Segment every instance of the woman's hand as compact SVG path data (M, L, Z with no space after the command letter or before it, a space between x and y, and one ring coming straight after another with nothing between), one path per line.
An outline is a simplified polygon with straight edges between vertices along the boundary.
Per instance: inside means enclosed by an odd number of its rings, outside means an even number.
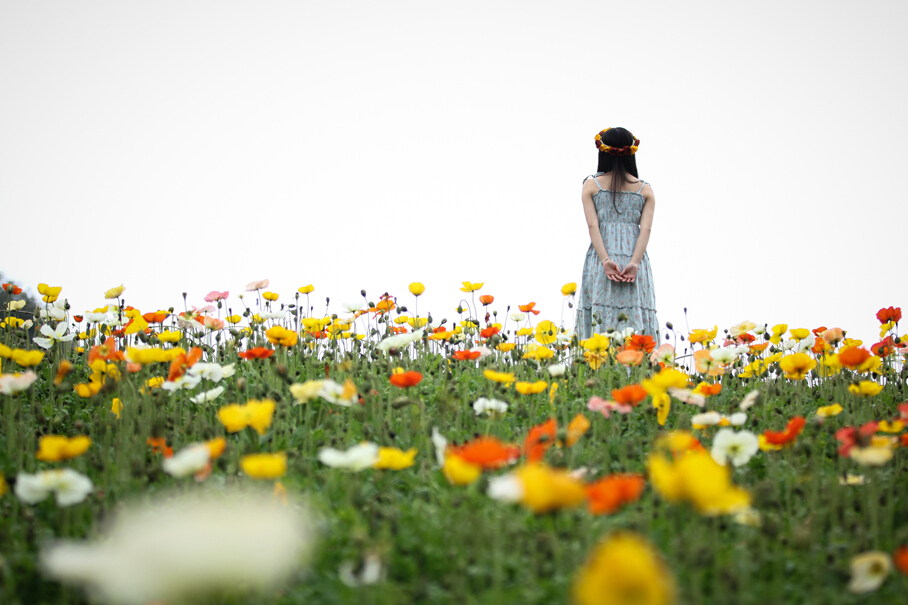
M621 270L617 264L613 260L610 259L603 261L603 267L607 278L613 281L624 281L621 275Z
M629 282L634 282L637 275L639 264L634 262L630 262L621 270L620 275L622 281Z

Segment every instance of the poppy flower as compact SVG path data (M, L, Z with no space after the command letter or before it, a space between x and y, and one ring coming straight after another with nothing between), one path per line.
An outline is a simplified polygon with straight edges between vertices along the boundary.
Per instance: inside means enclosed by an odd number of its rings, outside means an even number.
M312 284L308 284L310 285L303 286L298 289L298 292L302 294L308 294L314 291L314 287Z
M574 282L565 284L561 289L561 293L565 296L573 295L576 291L578 285Z
M108 337L102 345L93 346L89 351L88 364L92 365L96 360L101 359L107 362L116 361L121 361L125 358L123 352L117 349L116 340L112 337Z
M713 330L705 329L695 329L691 331L688 338L690 343L693 344L707 342L713 340L716 336L718 332L718 327L714 326Z
M763 435L765 441L769 444L779 446L788 444L793 442L804 428L806 422L802 416L796 416L789 421L786 427L783 431L765 431Z
M3 283L2 288L9 294L14 295L18 295L22 293L22 288L11 283Z
M265 300L272 301L277 301L279 298L279 294L273 292L267 291L262 294L262 296Z
M881 309L877 312L876 316L880 323L883 324L891 322L898 323L902 316L900 307L891 307Z
M60 385L65 378L68 373L73 369L73 365L68 361L64 360L58 366L54 381L54 385Z
M480 436L459 446L452 446L448 449L448 453L455 455L465 462L479 466L484 469L497 469L516 460L520 455L520 448L516 445L505 443L492 436Z
M697 385L693 391L695 393L697 393L707 397L719 394L722 389L722 384L720 383L711 384L702 382Z
M203 351L200 347L193 347L188 354L180 353L171 361L167 381L172 382L184 375L187 369L191 367L202 358Z
M557 422L553 417L546 421L546 422L531 428L525 440L523 450L524 454L529 462L536 462L542 459L547 449L555 443L557 428Z
M104 295L105 299L115 299L120 297L125 290L124 284L119 285L121 286L117 286L106 291Z
M499 333L501 329L494 325L485 328L480 331L480 336L483 338L489 338Z
M903 545L896 550L893 555L893 559L896 569L904 575L908 576L908 545Z
M460 351L455 351L452 355L453 358L459 360L474 360L480 357L482 351L474 350L458 350Z
M399 388L408 388L416 385L420 383L423 377L421 373L414 371L405 372L396 374L392 374L389 379L391 384Z
M892 336L888 336L877 343L871 345L871 352L875 355L881 357L885 357L893 353L895 344Z
M845 457L849 457L853 447L865 447L870 445L872 439L878 428L878 422L868 422L859 428L853 427L845 427L839 430L835 434L835 439L841 443L838 449L840 456Z
M525 305L518 305L519 310L525 313L533 313L534 315L538 315L542 312L534 309L536 302L532 302Z
M269 286L270 281L268 278L263 280L256 281L250 282L245 289L248 293L248 291L256 291L261 290Z
M467 281L462 282L463 286L459 289L464 292L473 292L480 289L484 284L484 282L474 283Z
M645 357L645 353L641 350L625 349L617 354L615 358L617 362L627 367L640 365Z
M84 435L71 438L57 435L45 435L40 438L39 443L39 450L35 455L38 460L49 462L58 462L62 460L75 458L81 455L88 449L91 444L91 439Z
M479 297L479 301L485 306L489 305L490 304L494 301L494 296L490 295L483 295Z
M871 354L865 349L857 347L851 347L843 350L839 353L838 358L839 362L844 366L850 369L855 369L861 365L870 358Z
M244 360L269 358L274 354L275 350L262 347L256 347L240 353L237 355Z
M647 353L651 353L655 349L656 343L652 336L646 335L633 334L629 338L626 347L627 349L632 350L643 351Z
M784 357L779 362L779 366L785 374L785 378L799 380L805 378L808 372L817 366L816 360L804 353L795 353Z
M229 291L225 291L221 292L215 290L210 292L204 297L204 301L209 303L214 302L225 299L229 296Z
M578 413L571 421L568 425L565 440L565 444L567 447L571 447L587 432L591 425L590 421L581 413ZM558 385L557 383L553 385L553 394Z
M515 388L519 393L525 395L541 393L548 388L548 383L545 381L538 381L534 383L524 382L516 382Z
M636 406L647 397L648 393L640 384L631 384L620 389L616 389L611 391L612 398L616 403L624 405Z
M162 437L149 437L147 440L147 445L152 448L152 453L161 453L165 458L169 458L173 457L173 450L171 447L167 446L166 439Z
M637 501L640 497L645 486L645 480L643 476L638 474L613 474L587 486L586 491L590 513L594 515L615 513L624 505Z

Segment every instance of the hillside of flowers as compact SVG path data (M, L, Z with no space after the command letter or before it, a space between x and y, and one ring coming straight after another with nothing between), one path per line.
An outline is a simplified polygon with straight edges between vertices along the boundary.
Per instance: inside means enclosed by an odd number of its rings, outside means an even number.
M339 314L321 315L310 305L311 284L289 293L272 291L265 279L236 292L213 291L202 300L163 300L161 309L136 309L123 303L123 285L99 293L97 301L68 301L62 287L40 284L38 309L28 315L20 285L3 283L9 301L0 313L0 602L150 604L209 603L555 603L620 604L908 603L908 345L899 330L901 308L868 309L880 322L879 341L850 339L846 326L735 325L690 327L667 323L661 335L640 334L622 317L617 325L594 324L594 335L582 340L563 309L537 309L533 301L500 301L480 283L463 282L463 299L443 317L419 306L422 283L396 295L363 293ZM562 289L570 316L577 284Z

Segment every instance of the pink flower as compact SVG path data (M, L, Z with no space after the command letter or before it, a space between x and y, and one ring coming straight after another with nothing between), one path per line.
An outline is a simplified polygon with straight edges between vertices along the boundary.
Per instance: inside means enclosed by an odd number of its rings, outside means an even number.
M258 281L250 282L246 287L246 291L255 291L267 288L270 282L268 279Z
M36 379L38 375L33 371L30 370L22 374L3 374L0 378L0 394L7 395L22 391L27 390Z
M211 330L218 330L222 329L225 325L225 321L220 319L209 316L204 316L204 323L205 327Z
M671 344L663 344L651 353L650 360L653 363L661 362L667 365L673 365L675 353L674 348Z
M589 400L587 408L591 411L600 411L604 417L609 418L612 411L622 414L626 414L632 411L632 406L619 404L616 402L608 400L604 400L598 397L594 396Z
M193 305L193 312L192 310L193 315L202 315L213 312L217 309L209 304L204 307L198 308Z
M220 300L226 299L229 295L229 291L219 292L214 290L204 297L205 302L211 303Z

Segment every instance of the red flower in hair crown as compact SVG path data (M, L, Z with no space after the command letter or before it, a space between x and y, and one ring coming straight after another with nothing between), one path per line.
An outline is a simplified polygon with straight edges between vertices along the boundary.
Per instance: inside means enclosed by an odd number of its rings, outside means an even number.
M598 151L617 156L625 156L635 154L640 144L640 140L635 137L633 139L633 144L622 147L612 147L603 143L602 140L606 132L611 129L610 127L603 130L595 136L595 145ZM631 134L632 138L635 135Z

